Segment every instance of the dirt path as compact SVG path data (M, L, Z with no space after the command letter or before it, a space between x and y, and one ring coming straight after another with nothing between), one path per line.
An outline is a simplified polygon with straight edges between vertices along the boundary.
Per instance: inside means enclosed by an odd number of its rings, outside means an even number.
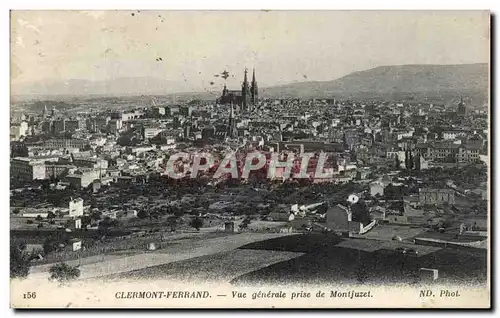
M112 275L137 270L148 267L160 265L185 260L196 257L211 255L217 253L230 251L250 243L283 236L291 234L245 233L240 234L207 239L187 240L166 248L152 252L146 252L133 255L124 256L116 255L101 255L89 257L74 261L66 262L74 266L80 261L81 279ZM32 268L31 275L35 278L48 278L48 271L51 265L43 265Z

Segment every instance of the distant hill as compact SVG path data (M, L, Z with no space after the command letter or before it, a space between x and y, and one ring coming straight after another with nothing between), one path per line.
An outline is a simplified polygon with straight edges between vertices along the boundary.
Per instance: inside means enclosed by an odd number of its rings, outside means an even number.
M74 79L66 81L47 81L21 84L12 88L12 95L31 96L46 96L57 95L66 96L82 96L86 95L103 96L119 96L142 95L162 95L190 90L189 86L184 82L170 81L156 78L146 77L128 77L126 78L119 78L108 81L98 81L80 80Z
M392 98L399 99L405 96L417 98L445 98L449 96L464 94L471 94L487 99L488 89L488 64L482 63L480 64L445 65L417 65L383 66L363 71L355 72L338 79L329 81L306 82L263 88L260 96L267 97L296 97L307 98L311 97L368 98Z
M283 98L371 98L399 100L405 99L449 101L463 95L470 101L486 103L488 95L488 63L478 64L444 65L417 65L383 66L363 71L354 72L336 80L303 82L284 85L260 88L260 97ZM169 81L161 79L144 77L136 78L120 78L106 82L101 81L73 80L58 82L31 83L16 86L11 93L17 96L28 96L42 98L68 96L93 97L100 96L133 96L144 95L175 96L176 100L180 100L192 98L213 100L220 92L188 92L192 89L184 82Z

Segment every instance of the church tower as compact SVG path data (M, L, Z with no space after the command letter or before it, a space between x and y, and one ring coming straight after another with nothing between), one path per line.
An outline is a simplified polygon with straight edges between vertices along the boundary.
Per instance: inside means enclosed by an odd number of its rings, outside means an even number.
M242 86L242 109L246 111L247 110L248 110L250 96L250 92L247 75L247 69L245 68L244 76L244 80Z
M254 106L258 104L258 87L255 75L255 69L254 67L253 72L251 87L251 102Z
M466 108L465 104L463 100L463 96L461 96L460 103L459 101L457 112L459 116L465 116L466 114Z
M231 100L230 106L230 110L228 123L228 127L227 136L229 137L233 137L234 131L234 120L235 122L234 114L234 110L233 103Z
M222 96L224 97L228 95L228 90L226 84L224 84L224 86Z

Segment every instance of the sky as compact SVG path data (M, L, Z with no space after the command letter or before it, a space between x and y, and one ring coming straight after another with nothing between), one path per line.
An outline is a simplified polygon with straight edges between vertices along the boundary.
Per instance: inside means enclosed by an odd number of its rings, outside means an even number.
M224 79L213 76L226 70L232 75L227 81L229 89L237 89L243 77L244 68L255 68L260 88L298 81L332 80L352 72L384 65L419 64L455 64L489 62L489 13L484 11L241 11L137 11L11 11L11 82L13 87L24 83L76 79L103 81L126 77L150 77L174 81L183 81L193 91L204 89L209 85L222 86Z

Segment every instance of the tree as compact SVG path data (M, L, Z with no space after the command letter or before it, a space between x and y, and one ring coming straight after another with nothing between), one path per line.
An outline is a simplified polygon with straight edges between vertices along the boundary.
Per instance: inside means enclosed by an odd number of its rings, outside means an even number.
M400 194L401 194L398 187L395 187L391 182L384 190L384 195L387 200L396 200L400 199Z
M35 220L39 222L42 221L42 217L39 215L37 215L35 219Z
M399 169L397 170L401 169L401 163L399 159L399 157L397 154L395 157L396 167L396 169Z
M160 211L153 211L149 214L150 218L151 219L160 219L162 215Z
M246 217L248 218L245 218L239 226L241 229L245 229L249 227L248 226L251 222L250 218Z
M92 220L97 221L101 219L101 217L102 213L98 211L93 211L95 212L92 212L90 216Z
M359 222L365 225L369 223L370 223L371 219L370 214L365 202L361 200L351 206L352 218L353 221Z
M52 237L47 237L44 242L43 245L43 251L45 255L55 250L56 250L58 244L56 240Z
M369 273L365 262L363 261L362 261L357 264L355 271L356 280L360 283L362 284L366 282L369 277Z
M417 156L415 158L414 162L414 166L415 170L420 171L421 169L421 156L417 154Z
M150 214L147 210L143 209L142 209L138 211L137 216L140 219L144 219L149 217L150 215Z
M407 152L409 153L408 164L408 170L413 170L414 166L414 158L411 151Z
M349 148L349 144L348 146L347 139L345 134L344 132L342 139L342 143L344 150L350 149Z
M200 229L203 225L203 219L196 217L197 218L193 218L190 223L190 226L194 228L198 231L200 230Z
M115 227L118 225L118 221L116 220L111 220L111 218L110 217L106 217L99 223L98 228L98 230L101 234L105 235L109 234L109 231L111 227Z
M10 249L10 278L25 278L28 276L30 268L30 255L26 251L26 245L21 243L11 244Z
M173 214L175 215L173 216L180 217L184 216L184 210L182 209L176 209Z
M81 219L81 224L82 228L86 229L87 227L87 226L91 225L92 221L92 220L91 216L87 215L83 215Z
M170 217L167 219L167 223L168 225L171 229L171 231L175 231L178 224L178 217L173 216L175 217Z
M65 263L61 263L53 266L49 269L50 276L49 280L55 280L60 282L64 282L76 279L80 276L80 271L78 267L74 267L70 266Z
M353 148L350 152L350 160L354 162L357 161L357 157L356 152Z
M50 220L55 218L56 216L54 212L50 211L50 213L49 211L46 218Z

